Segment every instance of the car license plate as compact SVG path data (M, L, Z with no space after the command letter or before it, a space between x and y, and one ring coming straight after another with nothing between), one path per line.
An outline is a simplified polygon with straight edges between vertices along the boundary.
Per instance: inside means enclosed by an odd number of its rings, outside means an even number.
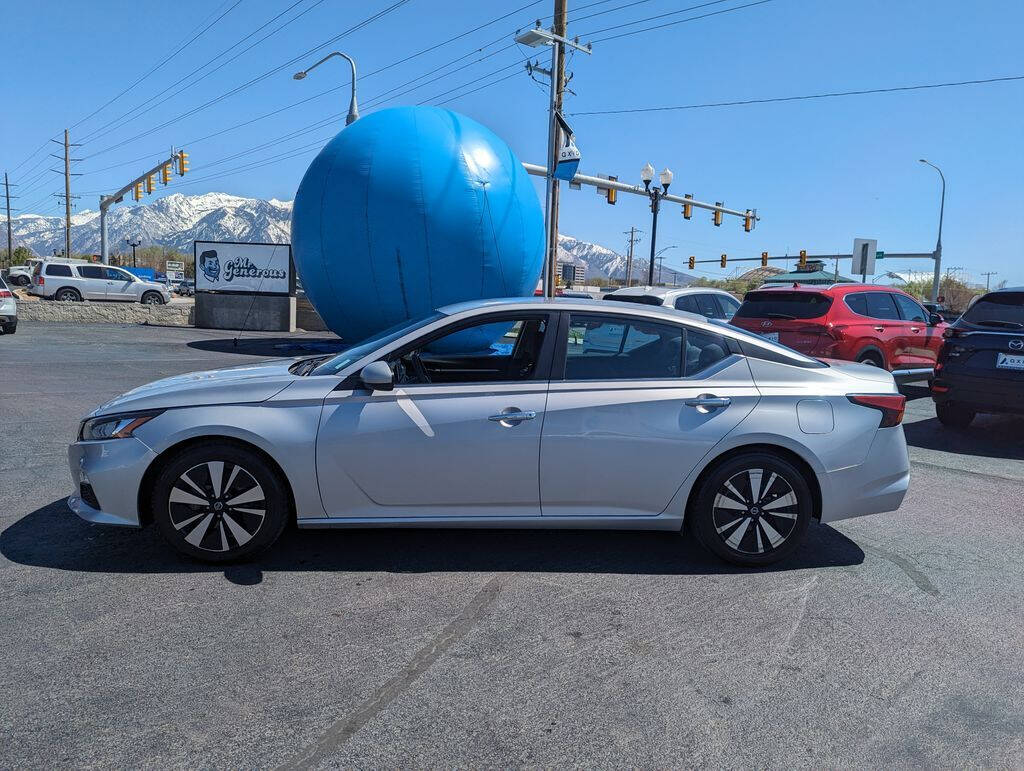
M765 333L760 333L763 337L772 342L779 342L779 332L767 332Z
M1003 369L1024 370L1024 355L1016 355L1001 353L997 353L996 367Z

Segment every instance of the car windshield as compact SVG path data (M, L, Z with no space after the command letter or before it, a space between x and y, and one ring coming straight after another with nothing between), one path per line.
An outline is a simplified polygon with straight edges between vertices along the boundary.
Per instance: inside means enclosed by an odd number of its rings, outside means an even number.
M608 294L602 299L614 301L659 306L663 304L663 299L652 295L624 295Z
M1024 329L1024 292L999 292L985 295L972 305L962 316L964 320L972 324L983 326L1001 327L1011 329Z
M441 318L445 315L437 311L411 321L403 321L368 338L322 363L310 374L315 376L324 375L335 375L346 367L377 349L435 321Z
M832 303L832 298L818 292L769 290L767 291L753 291L746 294L743 302L735 314L735 318L761 318L806 319L818 318L826 313Z

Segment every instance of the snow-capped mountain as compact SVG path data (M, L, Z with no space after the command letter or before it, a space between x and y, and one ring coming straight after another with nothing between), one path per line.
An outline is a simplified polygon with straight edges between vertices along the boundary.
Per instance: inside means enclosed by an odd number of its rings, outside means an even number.
M171 194L150 204L134 206L115 206L109 211L107 219L109 245L112 252L124 252L126 238L139 239L143 245L160 245L191 254L194 240L284 243L290 241L291 201L265 200L212 192L199 195ZM600 245L561 235L559 239L559 255L562 260L585 265L587 278L625 278L626 257ZM23 214L11 219L15 244L27 246L37 255L47 255L64 247L63 217ZM98 254L100 250L99 211L85 210L72 215L72 250L77 253ZM683 286L693 280L688 276L663 266L661 279L667 283L676 282ZM647 259L636 256L633 267L633 279L642 279L647 273Z

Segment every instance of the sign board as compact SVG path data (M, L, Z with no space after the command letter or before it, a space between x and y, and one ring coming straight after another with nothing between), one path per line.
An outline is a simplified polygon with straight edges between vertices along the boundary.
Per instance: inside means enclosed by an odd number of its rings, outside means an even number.
M852 273L855 275L873 275L875 272L875 264L877 248L877 240L873 239L864 239L856 238L854 242L852 254Z
M194 245L197 292L228 292L250 294L289 295L294 293L295 286L290 244L242 243L234 242L196 241Z
M165 270L169 273L177 271L185 271L185 264L183 261L179 261L165 260Z

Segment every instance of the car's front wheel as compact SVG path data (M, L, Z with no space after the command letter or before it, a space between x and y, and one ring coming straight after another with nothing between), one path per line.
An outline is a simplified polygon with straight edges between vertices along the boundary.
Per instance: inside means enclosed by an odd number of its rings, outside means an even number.
M163 297L157 292L151 291L144 294L141 299L142 304L153 305L160 305L164 304Z
M951 402L946 402L941 404L936 404L936 412L938 419L943 426L956 429L964 429L968 427L974 419L976 415L974 411L963 407Z
M731 458L714 469L703 481L688 516L692 530L702 545L727 561L746 566L768 565L789 555L801 544L814 508L810 487L799 470L782 457L767 452L751 452Z
M289 516L289 509L286 483L279 471L256 452L231 443L214 442L187 449L170 459L159 473L153 488L152 513L161 535L178 551L206 562L226 562L248 557L270 546L279 536Z

